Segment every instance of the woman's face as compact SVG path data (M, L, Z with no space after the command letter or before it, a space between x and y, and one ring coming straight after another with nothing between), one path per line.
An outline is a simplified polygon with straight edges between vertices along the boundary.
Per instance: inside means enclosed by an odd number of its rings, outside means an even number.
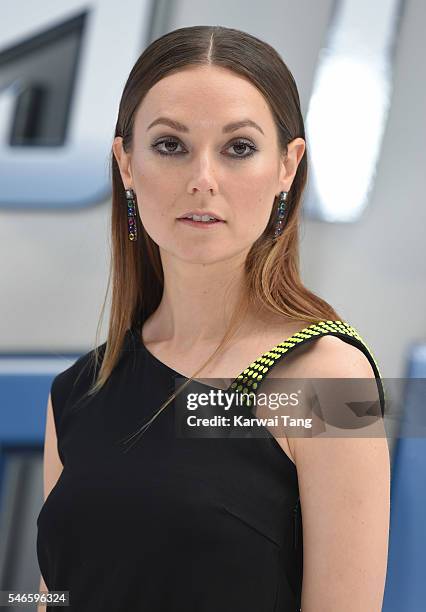
M132 149L127 155L122 149L121 137L115 138L113 147L125 188L132 187L135 191L140 218L146 231L160 248L179 259L194 263L209 263L229 258L249 250L251 246L264 231L270 216L275 196L282 190L289 190L304 150L304 141L300 137L289 144L287 158L280 157L277 134L272 115L262 94L247 80L224 68L212 67L192 67L163 78L150 89L137 110L134 125ZM224 221L207 226L192 225L178 219L186 213L197 210L219 216ZM248 119L257 124L258 128L253 125L225 127Z

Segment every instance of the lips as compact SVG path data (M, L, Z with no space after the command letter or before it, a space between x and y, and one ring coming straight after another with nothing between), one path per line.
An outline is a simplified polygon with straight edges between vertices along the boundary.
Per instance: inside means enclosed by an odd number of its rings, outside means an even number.
M217 220L213 220L205 222L201 221L196 221L190 218L179 218L178 221L185 225L191 226L197 228L206 230L225 223L224 221Z
M201 217L204 216L214 217L217 221L224 221L220 215L212 211L194 210L190 210L185 213L178 218L179 219L187 218L188 217L194 215Z

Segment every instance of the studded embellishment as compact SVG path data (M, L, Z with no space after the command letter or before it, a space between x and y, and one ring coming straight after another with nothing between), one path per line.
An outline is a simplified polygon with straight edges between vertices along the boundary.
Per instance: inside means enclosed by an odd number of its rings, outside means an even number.
M258 388L265 375L284 355L294 347L309 341L313 338L322 335L332 335L343 336L354 338L361 343L362 347L367 355L372 361L377 371L377 375L381 379L380 371L377 363L371 350L364 341L356 329L346 322L338 320L328 320L314 323L303 329L297 332L262 355L249 365L230 385L229 389L243 394L247 394ZM248 395L243 395L241 402L249 406L251 405L252 401ZM383 386L383 396L385 399L385 392Z

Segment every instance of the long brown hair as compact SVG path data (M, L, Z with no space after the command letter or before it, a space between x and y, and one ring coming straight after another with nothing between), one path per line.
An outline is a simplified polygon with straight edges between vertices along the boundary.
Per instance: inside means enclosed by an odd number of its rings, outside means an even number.
M129 75L122 94L114 136L122 136L124 151L131 152L135 113L148 91L165 76L191 66L215 66L224 67L247 79L261 92L268 103L275 121L280 151L285 155L289 142L298 137L306 139L297 86L291 72L275 49L265 42L245 32L228 27L203 25L180 28L162 36L150 44L137 60ZM229 341L249 304L293 320L314 322L341 318L329 304L306 288L301 281L299 267L299 221L302 195L307 179L307 152L305 148L288 195L284 231L280 238L274 241L273 232L277 213L278 197L274 201L270 218L264 232L251 247L245 262L246 289L231 319L231 323L215 351L188 380L188 384ZM126 332L133 324L141 325L156 310L162 297L164 277L158 246L146 232L138 215L136 220L138 241L129 242L127 224L127 206L124 187L116 159L111 150L112 192L112 208L111 229L112 247L110 273L107 290L98 325L94 350L95 373L99 362L99 329L112 277L112 299L108 334L101 366L87 394L92 395L103 387L118 361ZM176 392L160 408L157 414L175 397Z

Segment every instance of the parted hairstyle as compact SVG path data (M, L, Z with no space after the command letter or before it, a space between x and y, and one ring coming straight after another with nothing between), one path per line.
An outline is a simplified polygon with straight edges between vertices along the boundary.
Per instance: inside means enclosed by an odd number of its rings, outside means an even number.
M124 150L130 153L132 149L135 113L148 91L162 78L191 66L214 66L223 67L249 80L263 95L273 115L281 154L286 154L288 143L298 137L306 139L298 91L294 78L278 52L267 43L243 31L227 27L201 25L180 28L165 34L151 43L138 58L126 81L120 102L114 137L122 136ZM136 324L140 326L158 308L163 292L164 278L158 246L145 231L138 213L136 217L138 240L133 242L128 239L127 206L125 191L118 164L111 149L112 197L111 236L111 259L107 289L98 324L93 354L95 375L87 395L93 395L103 387L118 361L127 330ZM241 322L249 304L293 320L317 322L322 320L341 319L338 313L323 299L306 288L301 280L299 265L299 229L302 195L307 179L307 149L306 147L287 197L284 231L276 241L272 236L277 217L278 197L274 199L269 220L264 232L252 245L245 261L245 288L232 315L230 324L217 348L178 391L184 388L227 344ZM112 293L108 335L100 358L99 331L112 278ZM154 418L176 397L176 391L158 410ZM145 424L136 434L144 432Z

